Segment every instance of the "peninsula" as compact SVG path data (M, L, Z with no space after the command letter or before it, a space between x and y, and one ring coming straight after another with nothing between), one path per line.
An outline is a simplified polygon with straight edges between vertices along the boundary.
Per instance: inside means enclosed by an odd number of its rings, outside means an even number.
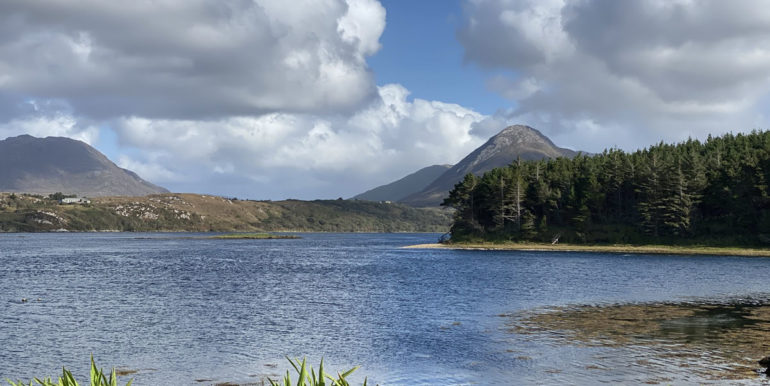
M770 131L710 137L704 143L693 139L677 144L660 144L631 153L612 148L596 155L533 161L518 160L507 166L493 169L480 176L468 173L449 194L442 204L455 209L451 243L463 246L481 245L485 248L495 248L495 243L516 249L537 248L591 249L609 251L653 253L658 249L670 253L710 253L708 247L754 248L765 256L770 242ZM729 248L712 251L716 254L731 254ZM640 244L646 247L626 247ZM748 251L739 254L753 254Z
M580 252L610 253L623 254L668 255L703 255L726 256L770 257L770 249L764 248L720 247L707 246L647 245L622 245L618 244L608 245L551 244L525 242L521 243L509 242L503 243L481 242L465 242L450 244L440 243L411 245L402 248L409 249L442 249L475 250L522 251Z

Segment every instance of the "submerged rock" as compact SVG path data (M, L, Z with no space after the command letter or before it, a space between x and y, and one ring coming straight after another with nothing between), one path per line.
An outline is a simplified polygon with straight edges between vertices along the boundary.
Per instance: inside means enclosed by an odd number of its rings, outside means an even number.
M770 356L767 356L758 361L759 365L763 367L767 367L770 368Z

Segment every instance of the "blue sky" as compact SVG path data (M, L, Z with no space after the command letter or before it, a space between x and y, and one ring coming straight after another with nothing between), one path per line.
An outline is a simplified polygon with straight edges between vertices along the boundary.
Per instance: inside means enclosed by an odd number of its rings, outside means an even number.
M560 146L592 153L614 146L631 151L657 143L768 128L770 91L770 7L762 0L709 1L517 0L314 0L289 2L278 0L162 0L163 8L146 2L36 0L0 2L0 135L64 136L89 142L120 166L171 190L261 199L349 197L433 164L455 163L511 123L534 126Z
M464 49L454 35L463 21L461 0L434 0L414 1L386 0L382 2L387 11L387 26L380 40L382 47L378 53L371 57L368 61L375 74L378 84L399 83L405 86L412 92L412 96L432 100L438 100L470 107L483 114L494 114L498 109L512 107L512 102L487 89L485 79L494 71L481 69L476 64L463 62Z

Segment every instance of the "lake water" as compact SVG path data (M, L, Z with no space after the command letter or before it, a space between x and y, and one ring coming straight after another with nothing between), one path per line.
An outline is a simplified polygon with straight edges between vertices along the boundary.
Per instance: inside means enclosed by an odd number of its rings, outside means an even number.
M25 379L35 376L59 374L62 365L83 377L87 374L89 357L92 353L100 366L136 370L134 385L206 385L226 382L259 384L265 375L277 377L289 367L283 355L307 357L315 367L322 356L327 369L343 370L359 364L356 381L367 375L371 384L494 384L591 383L591 372L581 370L599 350L615 350L550 344L508 332L505 314L544 307L578 304L603 304L767 295L770 291L770 259L727 257L637 256L611 254L400 249L405 245L435 242L437 234L303 234L300 240L218 240L187 238L192 234L0 234L0 342L0 378Z

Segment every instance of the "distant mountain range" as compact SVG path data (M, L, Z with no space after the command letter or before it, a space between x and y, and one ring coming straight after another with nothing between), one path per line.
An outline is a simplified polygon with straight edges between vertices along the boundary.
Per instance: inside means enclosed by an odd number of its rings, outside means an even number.
M81 141L60 137L37 138L29 135L23 135L0 140L0 192L19 192L39 194L49 194L57 192L89 197L106 196L140 196L149 194L169 192L167 190L144 180L133 172L119 167L97 150Z
M144 180L133 172L119 167L98 151L84 142L62 137L38 138L26 135L0 140L0 192L18 192L40 194L48 194L58 192L90 197L109 196L139 196L168 192L167 190ZM525 160L576 156L576 151L557 147L553 142L538 131L528 126L516 125L504 129L455 165L435 165L427 167L396 181L370 190L352 198L360 200L401 202L414 207L426 207L439 206L450 190L468 173L480 175L494 168L508 165L518 157Z
M434 178L429 174L419 174L423 169L403 179L374 189L355 197L361 199L371 199L362 197L371 192L383 193L377 196L377 200L398 201L416 207L424 207L439 206L450 190L468 173L479 175L494 168L508 165L519 157L523 160L538 160L546 158L573 157L578 153L572 150L558 147L548 138L538 131L528 126L520 125L515 125L507 127L453 166ZM399 184L398 194L389 195L384 193L391 191L387 188ZM413 176L421 176L424 180L419 180L415 177L410 179L410 184L398 183ZM411 187L411 191L404 195Z
M358 195L352 198L357 200L380 201L399 201L416 192L422 191L429 184L452 167L452 165L434 165L421 169L403 178L388 184L380 186Z

